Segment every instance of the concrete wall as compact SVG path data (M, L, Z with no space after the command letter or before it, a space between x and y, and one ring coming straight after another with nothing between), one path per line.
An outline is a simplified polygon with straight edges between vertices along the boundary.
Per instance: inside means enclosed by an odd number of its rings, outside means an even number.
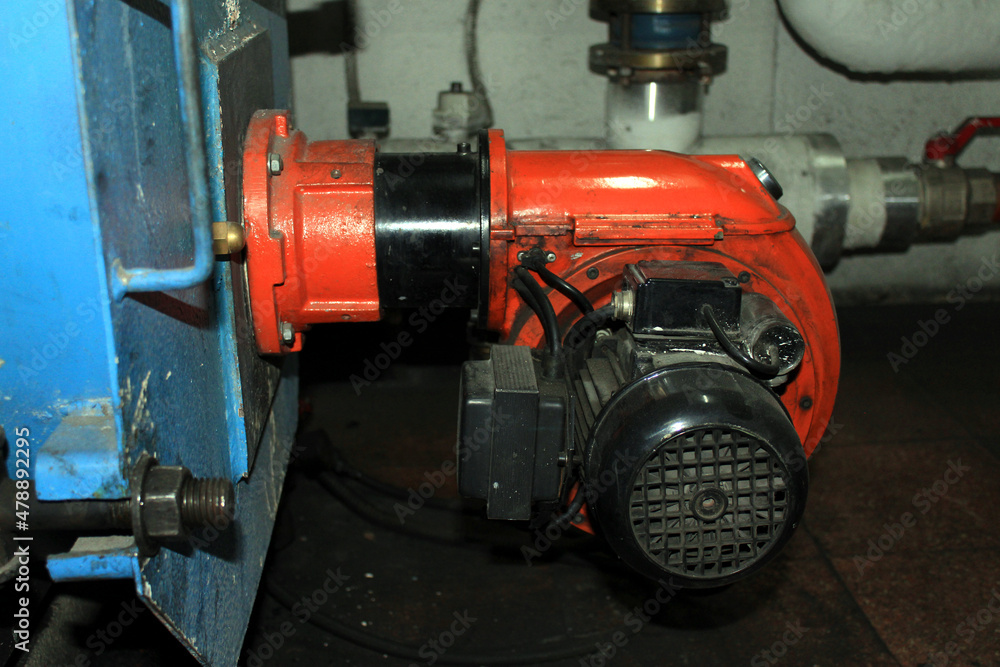
M708 135L827 132L837 136L849 157L900 155L918 161L925 139L940 130L950 129L967 116L1000 113L1000 80L898 81L887 83L850 76L824 65L806 51L788 31L773 0L731 0L731 19L715 26L716 40L730 46L729 71L715 81L706 100L705 131ZM603 136L605 80L587 69L587 46L606 39L606 26L589 19L586 0L489 0L483 3L479 23L481 66L490 89L497 124L510 138ZM394 138L430 136L435 95L452 81L468 82L461 43L465 0L360 0L360 28L371 38L358 60L363 98L390 103ZM904 300L912 298L942 298L957 284L965 282L1000 249L999 232L950 243L919 246L902 255L856 256L846 258L828 277L840 300ZM342 57L308 54L292 60L294 103L298 125L313 138L346 137L346 99ZM962 157L961 164L1000 170L1000 138L982 139ZM900 31L935 18L930 8L898 25ZM314 7L315 0L289 0L289 11ZM1000 292L1000 274L987 285Z

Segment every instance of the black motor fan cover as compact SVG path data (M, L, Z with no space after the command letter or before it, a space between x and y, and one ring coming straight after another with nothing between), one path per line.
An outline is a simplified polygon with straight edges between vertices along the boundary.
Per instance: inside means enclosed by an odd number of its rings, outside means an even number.
M789 417L777 396L752 376L732 367L711 363L670 366L641 377L620 390L599 413L584 455L590 514L615 551L630 566L652 579L670 577L676 585L692 588L719 586L744 578L772 559L789 539L800 520L807 495L808 475L803 448Z

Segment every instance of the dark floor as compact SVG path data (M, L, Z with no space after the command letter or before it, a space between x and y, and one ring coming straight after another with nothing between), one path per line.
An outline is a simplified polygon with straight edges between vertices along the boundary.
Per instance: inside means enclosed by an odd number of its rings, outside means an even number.
M424 647L423 656L485 664L485 657L536 654L575 648L588 652L553 665L989 665L1000 664L1000 353L997 343L1000 307L967 304L895 373L888 360L940 307L927 305L842 310L843 373L833 426L811 464L811 494L803 525L778 559L757 577L717 592L676 595L663 604L656 602L657 586L621 570L598 542L568 535L529 567L518 548L525 535L497 526L484 534L479 520L423 507L405 525L443 533L467 531L471 537L459 546L401 534L350 512L316 481L317 458L329 460L329 445L313 446L293 465L264 578L274 593L298 598L318 592L331 572L346 575L345 583L312 611L301 605L293 614L262 593L246 642L244 665L408 665L414 663L359 647L302 621L331 617L351 631ZM303 389L311 409L302 432L323 429L346 458L376 477L404 487L416 487L452 457L458 375L452 354L437 358L444 365L414 366L436 354L414 349L358 396L343 378L360 370L365 351L334 369L307 362L313 380L339 376L341 382L316 382ZM141 645L110 652L91 664L184 664L152 647L170 648L166 633L150 622L143 627ZM608 662L597 651L617 635L622 645ZM454 479L449 476L435 498L454 497ZM375 349L386 328L365 334ZM644 605L658 612L650 618L642 613ZM541 662L528 656L521 665Z

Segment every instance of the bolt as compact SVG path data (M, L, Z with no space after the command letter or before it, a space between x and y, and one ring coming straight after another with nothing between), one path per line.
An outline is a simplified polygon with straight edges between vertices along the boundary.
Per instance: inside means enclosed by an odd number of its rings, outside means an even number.
M194 478L186 467L178 466L160 466L153 457L143 453L131 476L132 498L121 502L129 506L132 529L140 553L145 556L157 554L161 543L183 539L190 531L210 523L218 530L224 529L235 514L235 492L231 481L222 478L202 479Z
M463 92L463 86L462 82L452 82L450 86L450 92L457 93Z
M545 258L547 263L555 262L556 258L556 254L555 253L550 251L546 253Z
M749 283L751 280L751 276L748 271L743 271L738 274L738 279L740 283Z
M332 178L337 179L341 178L342 174L341 170L337 169L332 169L331 174Z
M283 161L281 155L277 153L269 153L267 157L268 170L271 175L279 175L283 170Z
M592 267L587 270L586 274L587 278L593 280L598 278L599 274L599 270L596 267Z
M806 410L810 409L813 405L813 400L809 397L804 397L800 400L799 404L802 409Z
M295 337L295 330L293 325L289 322L283 322L280 326L280 331L282 340L285 345L290 346L294 343Z
M462 142L457 144L457 152L463 154L471 152L471 144L468 142Z
M525 251L519 251L516 256L518 261L523 261L526 254Z
M184 482L181 490L180 507L181 517L186 527L191 528L199 527L206 524L231 519L235 512L235 502L233 485L229 480L221 478L198 479L191 477Z

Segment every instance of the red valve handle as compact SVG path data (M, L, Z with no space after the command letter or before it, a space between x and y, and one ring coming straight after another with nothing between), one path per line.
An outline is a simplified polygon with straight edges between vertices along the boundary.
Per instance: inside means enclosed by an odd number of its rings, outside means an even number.
M954 134L942 133L929 140L925 147L925 157L927 161L937 161L953 159L959 155L973 138L979 130L1000 128L1000 117L974 117L965 121Z

